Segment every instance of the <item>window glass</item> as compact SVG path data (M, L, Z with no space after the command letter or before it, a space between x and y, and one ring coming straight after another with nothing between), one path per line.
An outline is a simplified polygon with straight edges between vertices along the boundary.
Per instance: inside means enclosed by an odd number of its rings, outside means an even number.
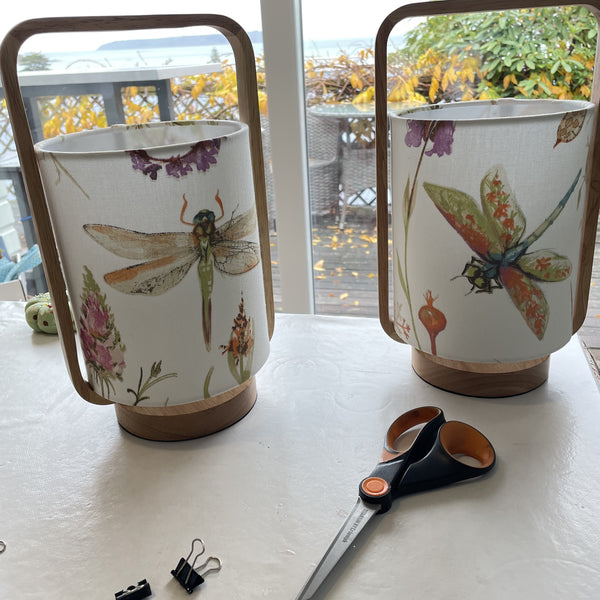
M388 14L398 7L398 1L383 1L375 3L366 8L363 2L345 2L342 11L339 3L302 0L308 148L314 280L315 284L315 308L317 313L374 316L378 315L375 198L376 165L375 161L374 84L374 43L380 24ZM413 23L398 28L390 38L390 48L402 43L402 32Z
M19 58L20 82L34 142L60 135L119 123L142 124L162 120L215 119L239 119L235 64L232 48L223 35L211 27L187 27L183 28L93 32L48 33L31 36L21 47ZM36 238L18 167L18 160L3 95L0 101L0 214L6 223L0 221L0 249L15 262L36 244ZM239 22L250 35L256 57L259 100L262 112L266 115L266 90L259 0L231 1L223 0L218 11ZM86 12L81 3L65 2L50 7L34 1L12 8L8 4L3 10L2 37L16 24L29 18L82 15ZM39 266L25 276L28 295L47 290L42 270ZM109 0L88 13L110 15L122 14L122 3ZM164 3L150 0L143 7L147 14L165 12ZM269 219L274 228L274 214ZM207 4L204 11L213 12Z
M308 142L316 312L324 313L376 316L378 311L375 211L375 182L376 176L373 108L374 90L373 46L377 31L384 18L402 3L382 1L365 6L363 2L345 2L341 11L339 3L303 0L303 15ZM508 97L590 100L597 35L597 23L592 13L582 5L508 10L497 12L434 16L402 21L392 31L387 49L388 63L387 99L393 109L404 106Z

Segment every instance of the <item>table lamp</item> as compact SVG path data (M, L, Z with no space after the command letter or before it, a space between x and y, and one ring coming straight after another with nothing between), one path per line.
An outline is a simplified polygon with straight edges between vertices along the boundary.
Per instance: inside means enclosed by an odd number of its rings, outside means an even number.
M6 99L67 366L75 389L86 401L99 404L114 403L119 424L135 435L154 440L190 439L218 431L242 418L253 407L257 395L254 375L267 358L274 322L266 198L254 55L248 36L236 22L220 15L163 15L157 16L36 19L19 24L8 33L1 47L1 69ZM33 145L15 68L19 47L30 35L51 32L135 30L209 25L225 35L233 48L237 74L240 121L157 122L144 125L119 125L52 138Z
M377 209L380 322L393 339L412 345L412 366L419 376L434 386L465 395L500 397L526 392L542 384L549 375L549 356L568 342L586 315L598 211L600 163L596 122L597 83L590 102L569 100L517 99L460 102L409 108L389 115L387 111L387 39L394 26L405 18L519 8L517 2L464 2L430 2L403 6L386 17L378 32L375 53L376 83ZM388 224L392 225L392 310L390 310ZM563 3L537 1L527 6L543 6ZM391 188L391 222L388 209L388 183ZM599 9L600 1L589 3Z

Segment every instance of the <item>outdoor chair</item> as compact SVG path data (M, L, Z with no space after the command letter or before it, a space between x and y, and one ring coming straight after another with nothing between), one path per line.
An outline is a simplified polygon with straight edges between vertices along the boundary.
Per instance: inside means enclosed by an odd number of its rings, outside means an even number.
M340 193L340 174L339 151L340 134L338 121L313 115L309 112L307 116L307 140L311 215L320 216L331 214L335 214L339 211Z
M374 141L362 146L358 145L351 133L351 126L349 122L346 133L350 137L342 147L341 177L342 193L342 199L339 228L343 230L347 213L348 206L373 206L375 201L376 171L376 161Z
M339 130L337 122L333 120L321 118L308 114L307 119L309 186L311 213L314 217L338 213L340 197L339 191L340 172L338 155L339 149ZM276 225L276 214L274 196L274 184L272 164L272 153L269 123L267 117L261 115L262 138L264 158L269 220L269 227L275 231Z

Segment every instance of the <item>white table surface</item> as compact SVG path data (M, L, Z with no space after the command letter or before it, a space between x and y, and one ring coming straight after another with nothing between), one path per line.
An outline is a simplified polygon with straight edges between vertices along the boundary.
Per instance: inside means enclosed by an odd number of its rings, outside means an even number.
M387 426L400 412L427 403L443 408L448 419L465 420L485 432L499 455L496 468L487 477L397 500L389 513L374 519L354 550L327 584L327 599L530 600L597 599L600 583L600 395L577 337L552 357L549 381L535 392L507 399L478 399L449 394L425 384L411 371L409 349L388 339L375 319L278 315L270 360L257 377L259 396L256 406L241 422L222 432L195 441L162 443L139 440L119 428L112 407L88 405L71 389L57 337L33 333L23 320L23 303L0 301L0 537L7 545L0 557L0 599L110 599L118 591L146 577L156 597L165 600L189 597L169 574L181 556L187 556L193 537L203 537L209 553L221 557L224 567L194 592L207 600L294 599L356 500L358 483L376 463Z

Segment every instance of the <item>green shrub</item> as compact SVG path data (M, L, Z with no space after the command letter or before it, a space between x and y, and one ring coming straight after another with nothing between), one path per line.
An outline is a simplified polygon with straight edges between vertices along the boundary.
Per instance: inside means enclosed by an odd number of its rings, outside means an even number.
M596 19L586 8L578 6L510 10L498 12L461 15L441 15L428 18L408 34L405 47L391 56L390 62L398 66L418 65L427 56L433 53L442 66L449 58L462 68L455 69L459 78L465 65L475 73L475 78L469 78L474 96L480 98L519 97L588 99L591 95L591 86L598 30ZM445 98L446 89L439 77L432 73L425 74L415 68L420 83L425 89L422 96L433 102L443 99L462 99L459 97ZM430 93L429 84L439 86L435 93Z

